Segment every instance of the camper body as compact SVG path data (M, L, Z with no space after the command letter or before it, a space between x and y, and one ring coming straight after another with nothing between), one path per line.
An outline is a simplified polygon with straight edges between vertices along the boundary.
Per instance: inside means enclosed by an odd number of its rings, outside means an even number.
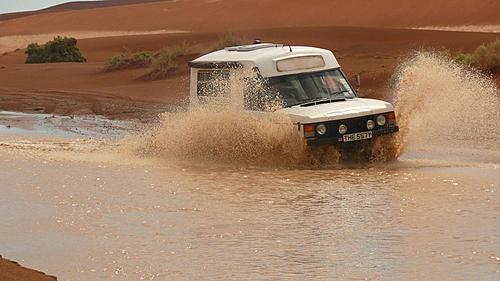
M399 129L396 123L394 108L390 103L374 99L360 98L357 91L351 85L332 52L324 49L301 46L287 46L278 44L261 43L257 44L230 47L207 54L190 62L190 103L196 104L223 96L231 90L225 86L232 76L249 69L256 77L248 79L248 94L244 93L246 101L256 97L261 100L265 97L278 98L283 104L276 111L288 115L309 146L349 143L375 139L379 136L396 133ZM249 102L244 104L246 110L265 112L266 107L261 104ZM252 85L260 90L252 92ZM257 79L259 86L254 86Z

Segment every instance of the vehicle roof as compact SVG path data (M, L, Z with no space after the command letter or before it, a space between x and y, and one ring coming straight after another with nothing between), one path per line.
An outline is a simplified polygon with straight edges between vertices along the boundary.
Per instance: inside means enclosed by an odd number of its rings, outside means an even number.
M204 63L211 63L223 65L228 62L241 63L243 66L258 67L261 75L265 77L269 77L287 75L306 72L313 72L322 70L339 68L340 66L332 52L328 50L319 48L303 46L292 46L268 43L260 43L258 44L246 45L230 47L204 55L192 61L190 65L195 68ZM324 66L312 68L288 71L278 71L277 62L284 59L305 56L321 56L324 61Z

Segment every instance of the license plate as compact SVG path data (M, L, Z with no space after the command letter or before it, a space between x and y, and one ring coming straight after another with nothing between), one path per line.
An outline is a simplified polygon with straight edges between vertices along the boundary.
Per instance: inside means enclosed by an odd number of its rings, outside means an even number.
M370 131L366 131L368 132L362 132L349 134L343 135L343 142L349 142L363 140L372 138L372 132Z

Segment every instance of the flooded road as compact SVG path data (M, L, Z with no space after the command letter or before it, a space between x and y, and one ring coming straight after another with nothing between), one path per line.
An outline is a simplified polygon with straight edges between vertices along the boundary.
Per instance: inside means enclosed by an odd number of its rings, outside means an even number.
M115 151L105 152L112 144L97 144L74 138L65 139L81 150L74 150L65 145L46 146L47 140L30 136L29 141L42 146L7 146L3 137L0 147L2 194L0 201L0 242L2 255L57 276L61 280L329 280L494 280L500 277L500 188L500 152L480 150L466 155L489 155L488 161L457 161L459 154L446 160L418 158L426 155L424 151L409 152L396 163L355 169L267 169L170 163L155 159L135 159Z
M459 124L452 123L411 103L408 112L417 112L406 126L413 128L407 135L403 154L394 164L377 163L360 167L294 167L274 165L261 166L250 163L220 163L194 157L211 154L198 153L186 140L202 141L204 134L192 135L178 141L176 134L156 134L159 145L187 145L190 154L176 154L166 158L167 148L155 155L136 153L127 134L138 129L132 125L96 117L79 119L11 113L0 113L0 177L1 181L0 212L0 253L5 257L55 276L60 280L500 280L500 146L497 113L483 108L481 120L462 118ZM166 128L182 128L184 135L204 117L191 116L168 119L183 122ZM429 86L413 79L412 88L402 90L421 92ZM279 159L289 153L265 155L276 150L271 145L269 150L259 151L259 155ZM442 103L457 112L447 98L431 101L434 107ZM261 135L259 141L268 143L281 141ZM214 142L197 149L213 149ZM137 138L150 145L144 134ZM107 133L106 128L113 128L120 133ZM241 151L225 150L242 157ZM220 120L229 120L224 116L216 116Z

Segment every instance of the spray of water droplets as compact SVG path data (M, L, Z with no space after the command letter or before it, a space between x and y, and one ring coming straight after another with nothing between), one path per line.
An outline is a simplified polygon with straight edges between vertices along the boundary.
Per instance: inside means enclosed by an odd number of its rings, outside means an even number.
M181 110L164 114L160 125L147 136L141 138L138 151L144 154L152 154L165 158L198 162L203 161L214 163L236 163L240 164L306 167L321 165L337 165L342 158L338 145L313 149L308 148L297 129L286 115L271 111L281 108L280 99L250 100L264 106L264 112L257 113L244 110L249 101L247 92L249 80L254 72L242 71L237 75L233 75L229 81L215 81L216 87L211 86L217 98L192 106L187 110ZM471 145L478 143L499 142L500 105L495 81L485 75L457 64L447 58L434 53L422 52L415 54L401 64L394 76L393 94L401 132L395 135L379 137L371 142L352 146L350 153L369 149L371 162L383 162L396 159L406 149L420 143L449 144L460 140ZM251 89L258 92L263 86L253 82Z

